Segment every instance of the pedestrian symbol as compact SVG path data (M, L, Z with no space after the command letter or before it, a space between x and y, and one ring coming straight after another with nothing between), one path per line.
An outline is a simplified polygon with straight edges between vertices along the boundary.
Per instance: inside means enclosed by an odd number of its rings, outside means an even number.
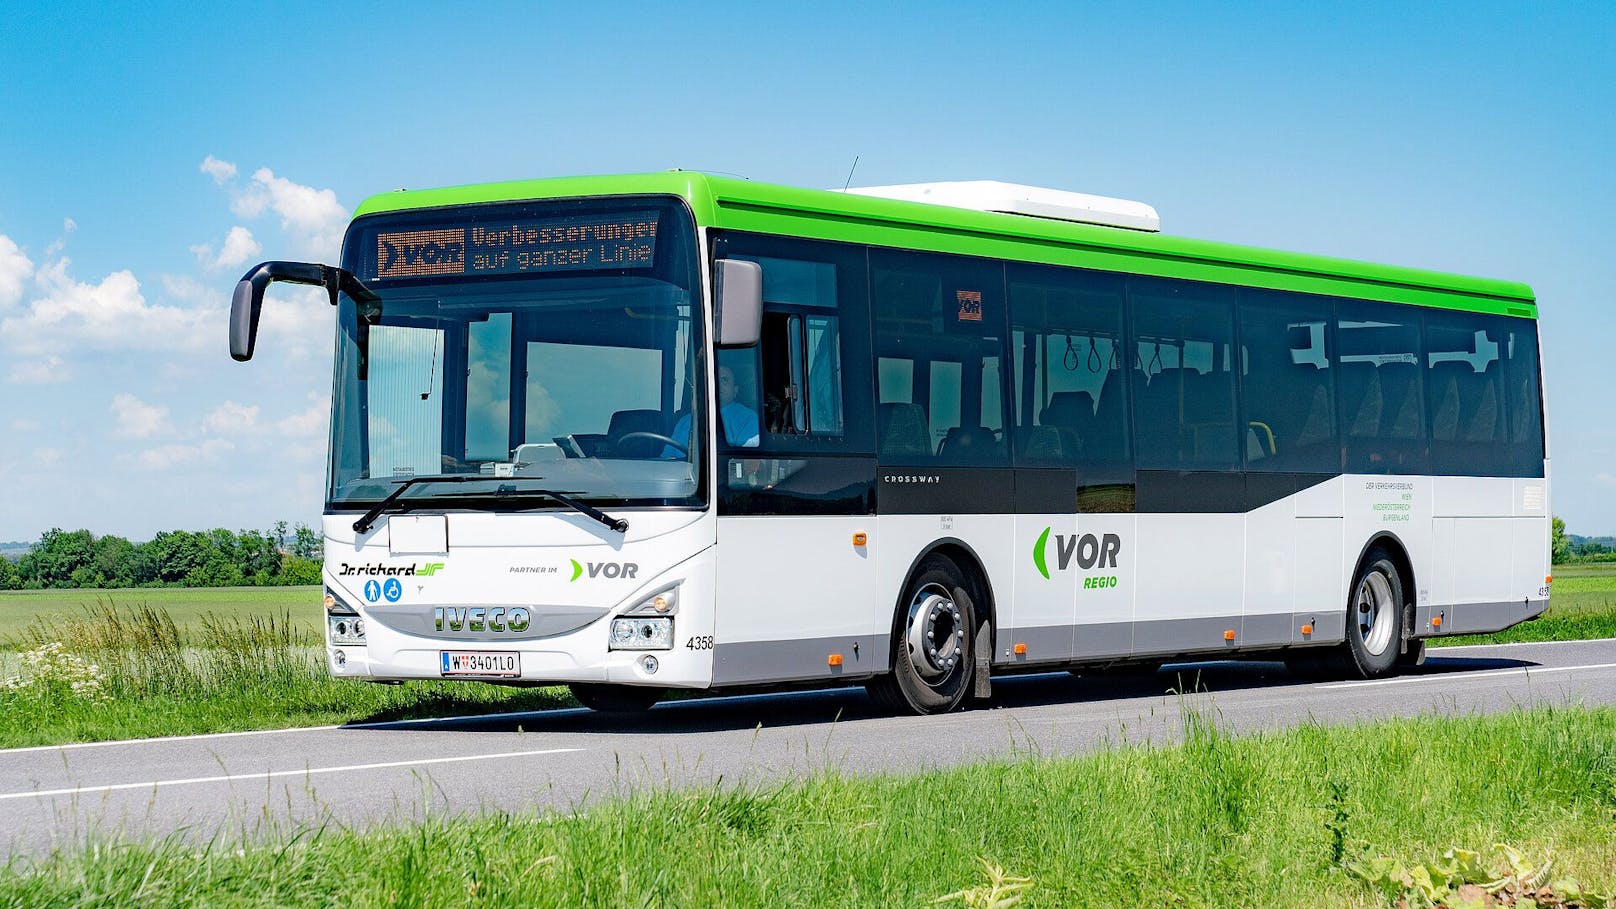
M389 578L383 587L383 595L389 603L396 603L402 598L402 586L399 580L395 578Z
M371 580L366 583L364 590L364 594L367 601L373 603L377 602L381 598L382 592L381 583L375 580Z

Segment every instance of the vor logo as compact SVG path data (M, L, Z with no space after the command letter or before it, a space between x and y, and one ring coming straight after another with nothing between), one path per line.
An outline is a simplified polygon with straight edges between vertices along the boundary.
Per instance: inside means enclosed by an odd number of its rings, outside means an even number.
M442 229L377 234L377 277L388 278L463 273L465 260L465 238L463 229Z
M1106 533L1102 537L1092 534L1072 535L1053 535L1055 546L1056 570L1065 571L1074 559L1081 570L1117 568L1117 557L1122 546L1119 535ZM1048 545L1052 536L1052 527L1046 527L1036 540L1032 551L1034 564L1042 576L1047 579L1051 578L1048 560Z
M591 578L602 577L609 579L635 579L639 567L637 563L629 562L589 562L586 566L575 559L571 560L572 570L570 582L575 582L583 575L586 570Z

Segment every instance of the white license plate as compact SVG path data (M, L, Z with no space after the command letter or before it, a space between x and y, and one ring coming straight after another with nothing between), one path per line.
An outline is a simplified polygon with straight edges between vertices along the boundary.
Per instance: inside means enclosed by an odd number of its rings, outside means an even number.
M520 654L513 652L464 651L440 651L440 674L444 676L497 677L520 677Z

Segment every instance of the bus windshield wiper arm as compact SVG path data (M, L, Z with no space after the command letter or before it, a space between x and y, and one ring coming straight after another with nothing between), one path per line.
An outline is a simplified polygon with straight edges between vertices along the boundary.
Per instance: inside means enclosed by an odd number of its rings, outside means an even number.
M387 496L374 505L353 524L355 533L363 533L369 530L380 516L390 510L403 511L413 507L413 503L399 501L402 496L412 486L427 483L451 483L488 482L490 478L482 475L470 476L415 476L404 481ZM545 497L597 521L610 529L620 533L626 532L629 526L626 520L613 517L564 493L543 489L520 490L521 493ZM497 499L517 495L518 487L510 484L502 484L491 495Z
M625 519L615 518L585 503L572 498L566 494L551 490L541 489L520 490L524 494L547 497L588 517L619 533L625 533L630 525ZM518 491L516 487L511 485L501 485L495 492L495 497L504 497L516 495Z
M394 490L364 513L352 526L355 533L364 533L373 526L377 518L397 503L403 494L415 485L427 483L459 483L479 481L486 482L489 478L482 476L452 476L422 476L412 477L399 484ZM411 506L407 503L400 506L398 510L406 510Z

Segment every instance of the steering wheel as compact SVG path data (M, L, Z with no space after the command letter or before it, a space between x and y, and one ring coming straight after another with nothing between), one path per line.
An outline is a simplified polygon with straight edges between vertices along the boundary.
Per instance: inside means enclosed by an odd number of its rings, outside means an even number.
M633 431L625 434L618 438L618 443L634 438L642 437L662 442L675 449L683 456L688 457L689 451L687 446L666 435L648 431Z

